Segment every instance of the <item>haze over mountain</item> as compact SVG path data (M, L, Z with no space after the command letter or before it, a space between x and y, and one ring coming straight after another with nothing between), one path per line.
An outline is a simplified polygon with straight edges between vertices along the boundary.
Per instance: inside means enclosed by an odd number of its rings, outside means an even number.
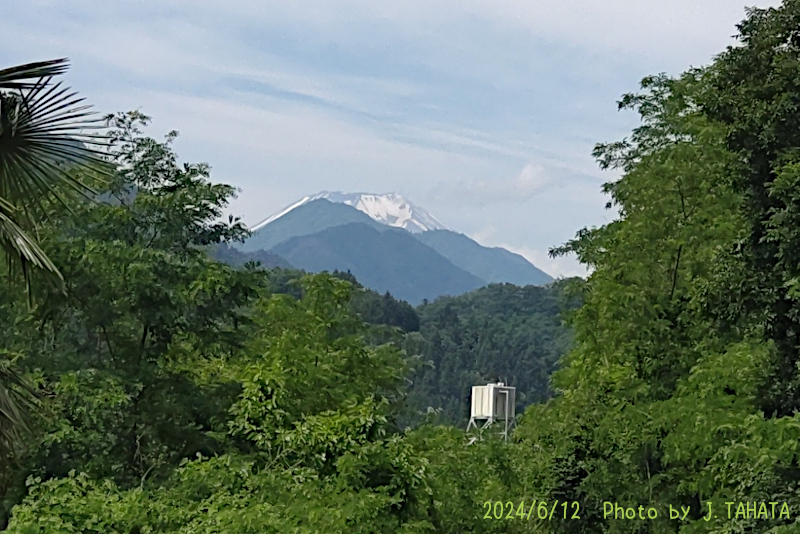
M432 248L458 266L490 283L510 283L521 286L530 285L546 285L553 281L553 278L535 266L522 256L500 247L484 247L465 235L449 230L431 230L414 235L418 240Z
M268 251L279 256L295 267L313 272L329 270L351 271L365 286L382 292L387 291L414 304L443 295L458 295L491 283L511 283L519 285L546 285L554 279L520 256L501 248L485 247L466 236L449 228L424 209L395 193L380 194L360 193L322 192L307 196L260 222L251 229L253 233L244 243L235 246L245 255Z
M486 281L458 267L431 248L421 243L408 232L402 229L387 227L380 229L361 223L351 223L328 228L315 234L291 238L270 250L285 259L294 266L313 272L338 270L351 272L365 286L382 293L387 292L414 305L421 304L425 298L431 300L441 295L459 295L486 285Z

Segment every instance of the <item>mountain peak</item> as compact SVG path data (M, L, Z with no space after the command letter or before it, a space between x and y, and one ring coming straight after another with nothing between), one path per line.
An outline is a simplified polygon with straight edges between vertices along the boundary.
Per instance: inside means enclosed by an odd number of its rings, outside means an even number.
M415 205L400 195L394 192L382 194L364 193L348 193L323 191L314 195L307 196L299 201L294 203L254 226L251 230L255 231L261 228L301 206L315 200L322 199L351 206L366 214L374 220L385 225L402 228L415 233L423 232L429 230L448 230L448 228L427 211Z

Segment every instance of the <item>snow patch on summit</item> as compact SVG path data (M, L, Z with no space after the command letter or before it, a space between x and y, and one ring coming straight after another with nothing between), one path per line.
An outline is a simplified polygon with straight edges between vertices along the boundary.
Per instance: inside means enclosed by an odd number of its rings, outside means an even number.
M427 211L415 205L400 195L395 193L378 194L364 193L348 193L324 191L315 195L307 196L252 227L250 231L256 231L300 206L318 199L323 199L352 206L371 217L375 221L390 226L402 228L415 233L438 229L449 230L449 228L440 222Z
M390 226L403 228L412 232L420 232L437 229L447 229L447 227L426 211L414 205L396 193L391 193L380 195L374 194L358 193L351 196L356 198L347 198L343 203L350 205L379 222Z

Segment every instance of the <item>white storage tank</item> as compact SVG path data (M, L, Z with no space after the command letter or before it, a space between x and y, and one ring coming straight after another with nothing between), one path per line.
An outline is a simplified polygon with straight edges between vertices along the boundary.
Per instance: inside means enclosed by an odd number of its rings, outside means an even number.
M479 420L486 419L491 421L502 420L513 420L515 416L515 388L498 381L498 383L491 383L484 386L473 386L472 389L470 418L474 420Z

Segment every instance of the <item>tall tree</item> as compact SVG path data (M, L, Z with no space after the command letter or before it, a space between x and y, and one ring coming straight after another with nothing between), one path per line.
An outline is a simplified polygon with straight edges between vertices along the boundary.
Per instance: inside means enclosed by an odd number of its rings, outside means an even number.
M550 403L527 409L517 430L518 450L514 456L522 483L519 495L580 503L582 521L561 521L547 525L555 532L767 532L794 532L788 525L797 515L798 416L768 419L757 407L757 383L779 378L766 368L774 346L763 340L760 321L708 317L707 309L723 295L735 294L747 276L731 253L748 231L740 196L730 182L741 170L738 154L728 150L727 127L703 113L700 104L711 84L709 70L693 70L674 80L661 75L645 78L642 92L624 96L619 105L639 112L643 122L627 140L598 146L595 152L602 167L621 169L622 177L604 187L619 210L619 219L600 228L588 229L555 253L573 251L595 271L581 288L585 304L574 316L575 348L565 359L553 382L560 396ZM625 507L654 507L660 515L647 523L614 519L604 513L605 502ZM725 502L786 502L786 514L725 514ZM683 506L687 514L679 521L665 512L671 507ZM718 513L705 521L709 501Z
M709 85L699 102L704 113L727 126L727 145L744 163L734 176L734 184L743 195L749 235L740 243L735 260L744 276L740 277L738 291L727 293L726 298L712 308L721 323L733 323L748 320L763 323L765 336L776 344L777 354L771 365L774 371L762 386L761 407L767 414L781 416L790 415L800 409L800 241L800 71L800 1L786 0L777 8L748 10L748 17L738 26L740 45L729 48L719 56L709 74Z

